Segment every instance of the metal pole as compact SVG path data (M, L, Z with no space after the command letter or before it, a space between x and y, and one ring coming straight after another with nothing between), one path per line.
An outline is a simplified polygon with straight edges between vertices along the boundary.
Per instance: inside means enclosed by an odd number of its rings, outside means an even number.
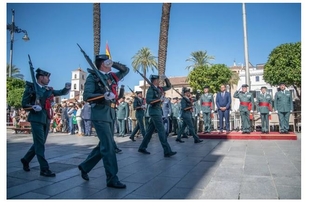
M246 68L245 73L245 83L249 85L249 92L251 89L250 76L249 71L249 67L248 52L247 35L246 18L246 14L245 3L242 3L243 13L243 20L244 36L244 47L245 63Z
M8 76L11 77L12 77L12 73L13 59L13 45L14 39L15 25L14 20L15 12L13 8L12 10L12 23L10 33L11 37L10 48L10 59L9 72Z

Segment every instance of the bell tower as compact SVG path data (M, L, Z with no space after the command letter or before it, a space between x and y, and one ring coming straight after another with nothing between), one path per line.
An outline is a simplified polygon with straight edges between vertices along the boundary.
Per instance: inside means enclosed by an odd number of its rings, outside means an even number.
M83 71L80 67L77 69L72 71L71 84L70 96L69 99L77 99L78 101L82 101L83 99L84 86L86 79L86 75L87 75L85 71Z

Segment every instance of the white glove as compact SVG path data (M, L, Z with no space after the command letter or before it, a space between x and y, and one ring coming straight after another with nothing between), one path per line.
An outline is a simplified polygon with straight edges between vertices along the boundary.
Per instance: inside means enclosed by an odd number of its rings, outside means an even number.
M127 118L124 118L124 120L127 120Z
M200 110L200 114L203 114L202 110L201 112Z
M66 84L65 82L65 88L67 89L71 89L71 83L67 82Z
M32 108L34 111L38 111L37 112L42 110L42 107L39 105L33 105Z
M197 115L199 114L195 114L195 117L199 116Z
M270 111L269 114L270 115L273 113Z
M214 110L211 110L211 113L214 113Z
M106 92L104 95L105 99L107 100L111 100L115 98L115 97L114 93L110 92Z
M290 110L290 114L291 113L294 111Z
M253 113L253 110L250 110L250 113Z
M142 105L141 108L145 109L146 107L146 105Z
M278 114L278 111L277 110L274 112Z
M170 114L166 115L169 117L170 117Z
M112 67L113 63L114 62L110 59L108 59L104 61L104 66L108 67Z
M130 118L129 116L128 119L132 120L131 116Z
M165 75L160 75L160 78L163 80L167 78Z
M177 117L178 120L180 120L180 117Z
M258 115L260 115L260 112L257 112Z
M164 100L164 96L161 96L160 100L163 102Z

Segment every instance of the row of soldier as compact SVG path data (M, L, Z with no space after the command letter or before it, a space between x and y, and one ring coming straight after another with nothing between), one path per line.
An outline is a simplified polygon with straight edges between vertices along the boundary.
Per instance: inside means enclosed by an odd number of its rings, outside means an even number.
M121 63L112 61L108 55L97 55L95 58L95 66L85 53L82 49L80 49L93 69L88 69L89 74L87 77L84 87L83 99L91 104L91 115L90 119L99 139L98 145L94 147L86 159L78 165L82 178L87 181L89 180L88 174L96 165L102 159L106 174L106 181L107 187L118 188L126 188L126 184L121 183L117 175L118 171L118 167L115 148L117 148L114 138L114 125L117 118L116 105L120 111L122 103L117 103L118 100L122 101L122 95L117 94L117 88L119 80L122 80L129 72L129 68ZM40 176L53 177L57 175L49 169L49 165L45 157L45 143L48 135L50 123L52 117L51 102L54 96L67 95L71 88L71 83L66 83L64 89L56 90L48 86L50 79L50 73L39 68L37 68L34 83L27 83L22 100L22 106L29 111L28 121L31 123L33 140L33 144L25 155L21 160L25 172L31 171L29 164L35 155L40 165ZM147 155L152 154L147 149L149 143L155 130L156 130L163 149L163 153L164 157L171 157L178 153L172 150L167 139L167 124L165 130L165 122L162 108L167 100L165 97L165 91L170 90L172 86L169 80L166 76L151 75L149 79L143 76L150 86L148 90L144 101L138 91L133 104L136 111L137 124L130 137L134 141L133 136L139 129L144 138L138 149L138 152ZM186 126L193 137L195 143L199 144L203 141L197 136L192 119L193 115L194 103L189 89L184 88L180 105L180 114L177 118L182 119L182 124L179 129L176 140L181 143L185 142L181 138ZM205 133L210 133L210 116L214 111L214 106L213 95L208 93L208 87L204 87L204 93L199 98L201 107L200 111L203 115L205 120ZM220 119L225 117L226 122L226 126L229 132L229 123L226 118L229 113L231 103L229 94L222 85L221 92L216 95L216 103ZM253 96L246 91L246 86L243 86L242 92L237 91L233 96L240 99L240 112L245 106L248 111L249 104L253 102ZM287 117L286 112L282 110L283 101L287 99L287 94L286 92L281 95L277 93L275 99L275 110L282 116ZM143 130L143 116L146 109L148 112L149 117L147 129ZM248 130L246 125L248 112L244 110L242 121L243 125L243 133ZM165 86L159 87L159 79L164 80ZM223 129L223 125L220 120L220 133ZM118 71L114 73L111 70L112 67ZM262 110L260 114L265 114Z

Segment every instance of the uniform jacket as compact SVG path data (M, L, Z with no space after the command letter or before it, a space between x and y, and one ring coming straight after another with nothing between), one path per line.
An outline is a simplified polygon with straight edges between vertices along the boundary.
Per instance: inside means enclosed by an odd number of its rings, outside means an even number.
M117 113L117 119L123 119L128 118L129 112L128 113L129 106L128 108L128 103L127 103L125 101L121 102L118 106Z
M161 101L157 102L153 104L151 104L151 102L156 100L160 99L164 91L170 90L171 88L171 84L168 78L165 79L166 86L162 87L158 87L160 88L161 92L159 92L152 87L149 87L149 88L146 95L146 103L149 104L150 104L149 110L149 114L150 116L155 115L162 116L162 114Z
M282 91L284 92L280 91L276 92L274 100L274 110L280 112L288 112L293 111L293 104L292 97L290 91L286 90Z
M192 113L193 109L191 110L183 110L188 107L193 106L193 104L190 99L189 99L185 97L181 99L181 117L184 118L190 118L191 120L192 116ZM188 101L189 100L191 101Z
M133 106L133 107L136 111L136 117L143 117L145 112L145 110L141 108L136 109L138 108L136 107L142 107L140 106L144 105L144 98L135 97L134 99Z
M41 97L40 101L42 109L41 111L37 112L32 109L30 111L28 117L28 121L31 122L38 122L44 124L45 124L49 123L50 119L48 119L47 112L44 108L46 101L46 99L52 95L57 96L67 95L70 90L70 89L63 88L62 90L54 90L50 86L48 90L43 87L40 87L37 83L33 83L35 84L37 84L38 92L39 96ZM36 96L34 91L34 87L32 83L27 82L23 95L22 100L22 107L24 108L28 108L35 104L35 102Z
M214 110L214 98L212 93L207 93L209 94L205 94L201 95L200 100L200 111L205 112L211 112L211 110ZM204 102L210 103L210 101L212 105L210 106L208 106L204 105Z
M176 118L180 117L180 112L181 104L179 102L171 104L172 112L172 116Z
M248 108L248 106L245 106L241 105L241 102L250 102L252 104L251 109L252 111L254 108L254 100L252 94L253 93L248 92L244 93L239 91L237 91L235 92L233 97L235 98L239 98L240 102L239 111L249 111Z
M260 103L267 103L269 104L271 109L272 109L272 98L270 94L265 93L265 95L261 93L257 96L256 100L257 98L256 104L257 102L257 112L264 113L262 114L268 113L270 113L268 112L273 110L269 110L269 107L267 106L259 106Z
M220 106L221 107L226 107L226 110L230 110L231 104L231 95L230 93L225 91L224 97L221 96L221 92L218 92L216 98L216 105L219 111Z
M111 107L111 103L115 102L115 100L106 100L103 98L98 102L92 104L91 113L91 120L95 120L109 122L114 122L116 114L115 109ZM96 80L94 75L91 72L87 77L86 81L84 85L84 90L83 97L84 101L86 101L90 98L99 96L104 94L105 91L102 91ZM121 70L115 73L119 80L123 79L128 73L130 68L124 67L124 70ZM111 81L115 81L112 76L108 76L103 74L99 72L101 77L104 79L107 79Z

